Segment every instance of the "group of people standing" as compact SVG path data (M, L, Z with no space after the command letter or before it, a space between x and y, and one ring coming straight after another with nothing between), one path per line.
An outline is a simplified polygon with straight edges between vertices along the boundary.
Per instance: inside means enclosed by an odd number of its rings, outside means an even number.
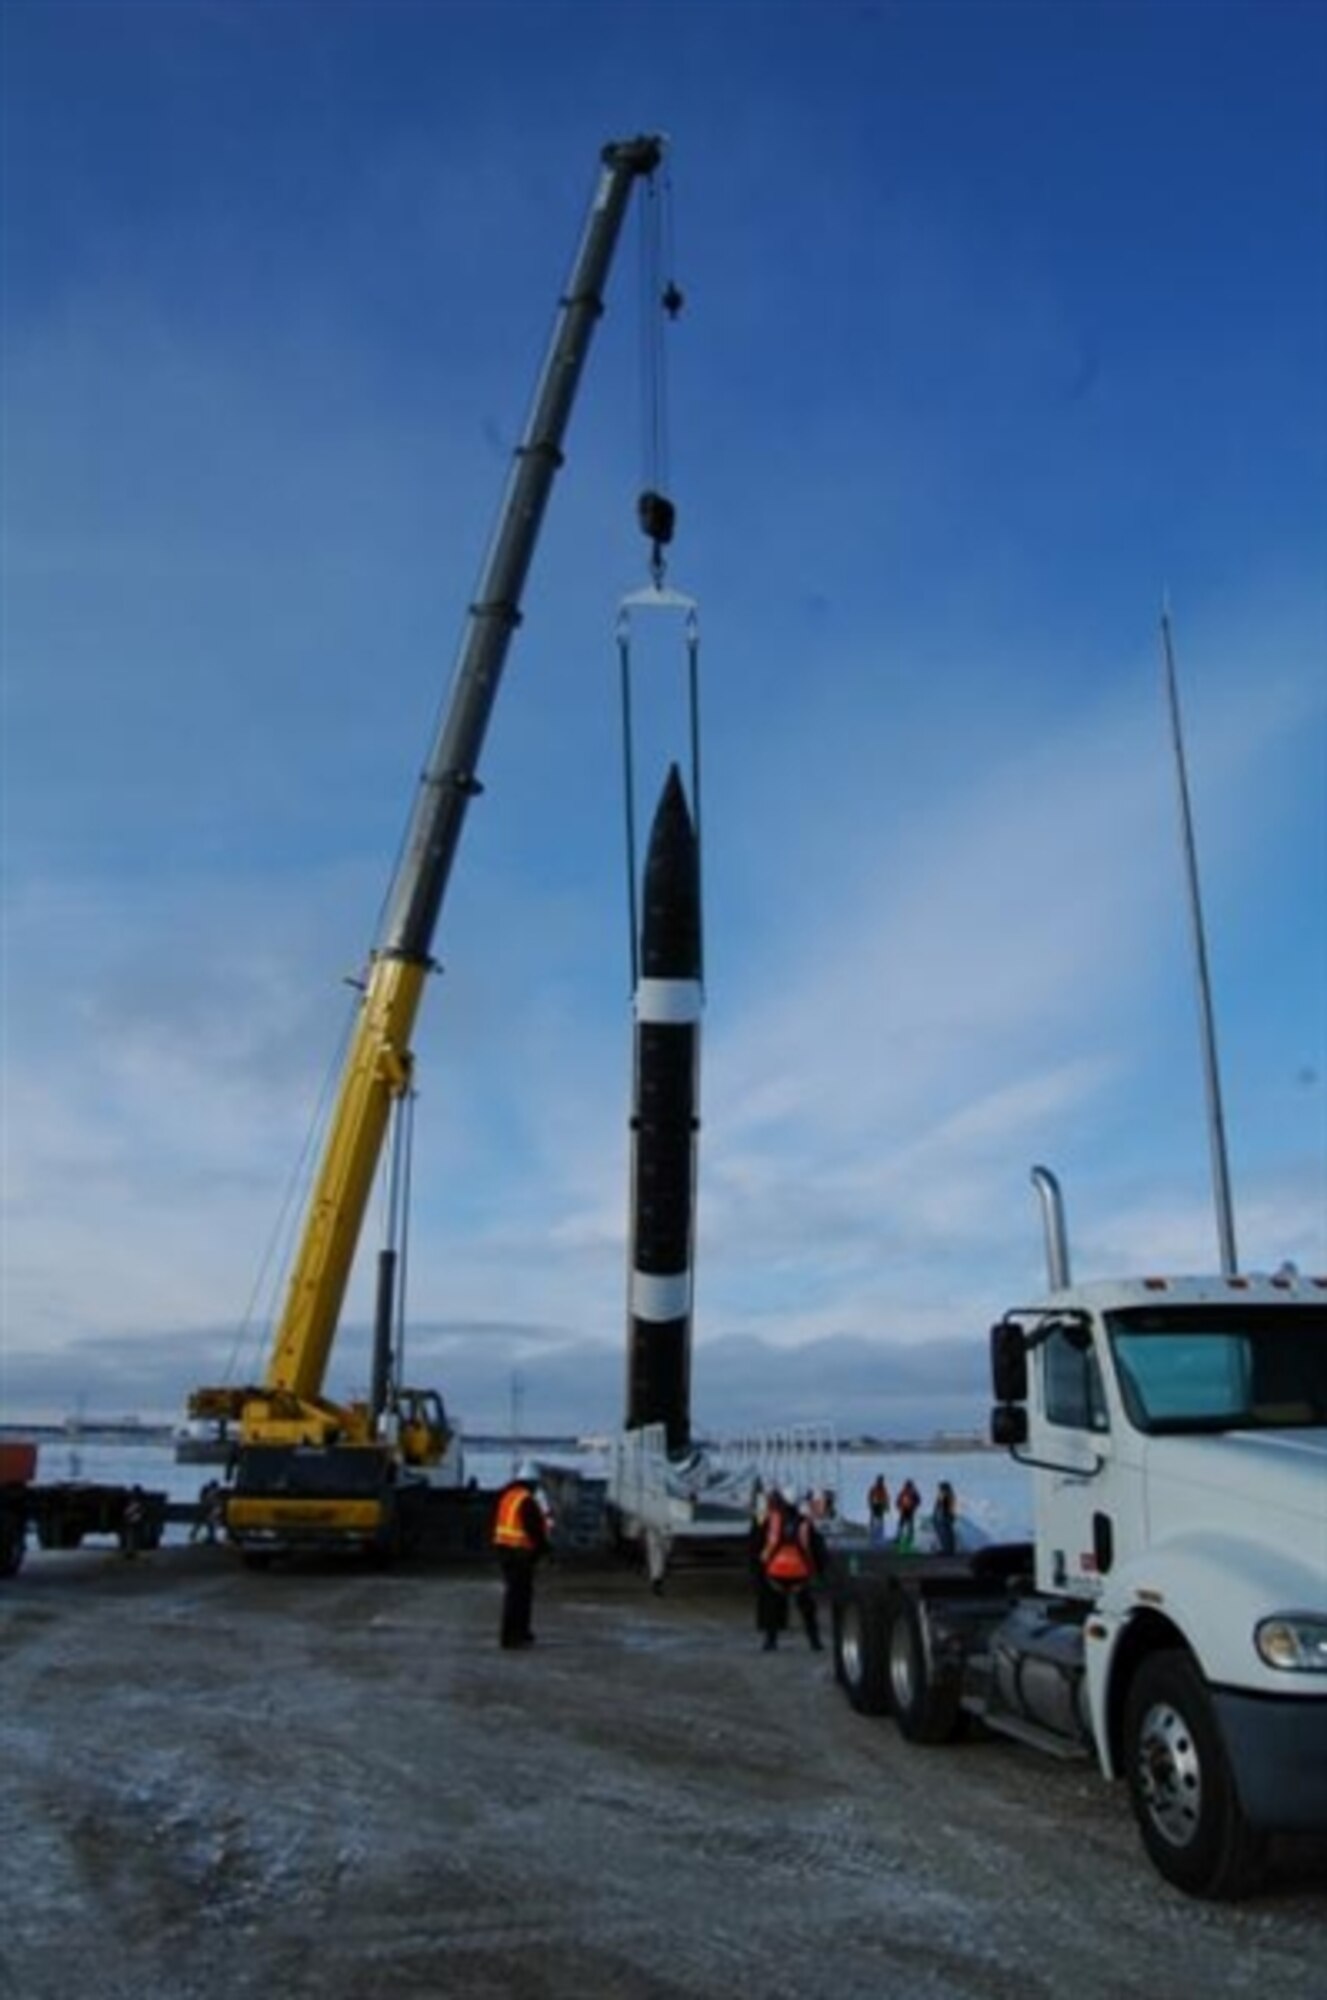
M957 1508L955 1491L950 1480L940 1480L929 1517L937 1552L953 1555L957 1546L956 1522ZM911 1477L904 1479L893 1500L896 1523L892 1539L895 1547L903 1551L912 1550L916 1544L916 1528L923 1497ZM869 1535L873 1544L882 1545L889 1540L890 1493L884 1474L878 1474L867 1494Z
M798 1611L810 1648L823 1650L814 1587L824 1567L824 1546L817 1522L828 1505L822 1498L818 1508L809 1497L806 1509L777 1489L766 1494L758 1487L748 1548L757 1596L757 1624L766 1651L776 1650L780 1634L787 1629L790 1605ZM552 1520L540 1492L536 1467L524 1464L498 1496L492 1517L491 1540L502 1573L503 1589L499 1639L503 1650L533 1646L532 1614L536 1569L550 1549Z
M825 1567L825 1549L818 1522L829 1509L822 1495L819 1504L808 1494L806 1506L777 1488L766 1493L757 1482L749 1543L749 1560L756 1591L756 1620L765 1651L774 1651L788 1626L790 1605L797 1610L810 1648L822 1650L815 1587ZM498 1497L492 1520L491 1539L504 1577L500 1643L503 1648L522 1648L535 1642L531 1622L536 1567L549 1550L552 1524L533 1465L523 1465ZM913 1550L922 1497L913 1479L905 1478L891 1502L896 1522L892 1545L902 1551ZM937 1551L948 1555L956 1552L956 1497L951 1481L940 1480L929 1518ZM874 1479L867 1496L869 1534L873 1545L889 1542L890 1493L883 1472Z

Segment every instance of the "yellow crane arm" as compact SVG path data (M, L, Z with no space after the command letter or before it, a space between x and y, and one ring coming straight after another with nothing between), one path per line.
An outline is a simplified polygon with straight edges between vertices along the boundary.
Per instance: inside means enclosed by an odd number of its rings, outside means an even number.
M188 1404L192 1416L242 1418L245 1439L298 1443L371 1436L374 1413L361 1406L342 1408L321 1399L324 1377L394 1099L408 1088L411 1065L409 1041L431 959L432 939L469 802L479 791L478 758L512 634L520 621L520 598L551 486L562 461L561 444L595 325L603 310L602 294L632 188L658 168L664 151L660 138L645 136L607 144L569 281L562 297L525 432L518 447L475 600L469 608L450 696L422 781L391 893L282 1315L261 1389L197 1389Z
M382 955L374 960L349 1050L326 1149L311 1199L286 1301L264 1378L264 1389L308 1401L320 1393L393 1102L408 1086L411 1068L409 1043L428 967Z

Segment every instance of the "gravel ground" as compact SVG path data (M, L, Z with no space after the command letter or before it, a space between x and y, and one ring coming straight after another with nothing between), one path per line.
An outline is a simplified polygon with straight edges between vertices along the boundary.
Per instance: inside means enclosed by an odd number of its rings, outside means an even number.
M1327 1996L1327 1842L1287 1847L1262 1898L1233 1908L1193 1903L1162 1884L1141 1856L1124 1797L1089 1771L988 1739L928 1751L851 1712L834 1685L829 1651L811 1655L800 1638L762 1656L745 1587L716 1574L678 1574L658 1600L625 1570L564 1567L540 1576L536 1649L513 1655L497 1650L498 1583L490 1572L372 1571L334 1565L253 1575L223 1549L169 1548L132 1564L100 1551L38 1556L0 1594L4 1814L0 1829L0 1993L8 2000L206 2000L223 1995L551 2000L667 2000L671 1996L806 2000L1002 2000L1155 1994Z

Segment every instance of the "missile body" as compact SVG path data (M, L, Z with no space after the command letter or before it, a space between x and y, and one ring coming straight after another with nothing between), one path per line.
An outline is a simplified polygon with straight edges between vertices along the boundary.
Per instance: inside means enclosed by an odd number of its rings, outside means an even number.
M676 764L670 767L653 820L644 872L638 980L634 997L634 1061L627 1399L626 1428L663 1423L670 1455L686 1450L690 1442L690 1363L702 963L699 853L696 831Z

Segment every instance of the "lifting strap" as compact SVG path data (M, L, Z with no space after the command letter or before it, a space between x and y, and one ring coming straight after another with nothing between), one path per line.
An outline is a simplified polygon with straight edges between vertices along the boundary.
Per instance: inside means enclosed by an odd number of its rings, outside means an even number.
M690 769L690 806L696 837L698 865L703 872L699 698L699 608L696 599L658 583L622 597L619 605L616 631L619 665L624 774L625 825L632 991L636 989L640 976L635 757L632 691L632 620L637 614L659 612L680 617L686 660L686 698ZM703 929L698 974L704 986Z
M699 620L696 600L665 585L665 549L673 542L677 510L667 494L668 444L666 329L679 318L684 302L683 293L670 273L673 258L671 182L666 170L651 177L641 208L641 369L643 486L637 504L638 524L650 544L650 586L624 596L618 607L617 629L621 696L630 958L633 992L640 978L635 749L635 724L632 695L632 618L644 612L679 616L686 659L686 702L690 768L690 803L698 856L703 858L700 774L699 674ZM698 972L703 983L703 937Z

